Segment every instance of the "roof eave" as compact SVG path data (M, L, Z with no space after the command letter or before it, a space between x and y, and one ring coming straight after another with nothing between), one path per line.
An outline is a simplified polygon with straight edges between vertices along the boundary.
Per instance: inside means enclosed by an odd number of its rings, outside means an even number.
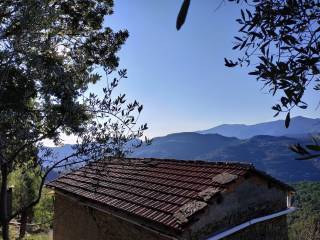
M47 186L51 189L53 189L59 194L69 198L83 205L85 205L105 213L119 218L123 220L139 226L147 229L150 231L156 232L161 235L165 235L168 239L175 240L179 238L183 232L182 229L173 228L164 224L159 223L148 219L148 220L140 216L129 213L120 209L114 208L110 206L106 206L97 203L92 200L86 198L70 192L51 186Z

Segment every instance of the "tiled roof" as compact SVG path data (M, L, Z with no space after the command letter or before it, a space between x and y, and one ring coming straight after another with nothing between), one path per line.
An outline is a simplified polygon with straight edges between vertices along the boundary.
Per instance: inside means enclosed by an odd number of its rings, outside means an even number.
M181 230L186 223L198 212L207 206L209 200L221 191L227 188L229 184L249 173L254 173L274 181L282 187L291 190L290 187L254 169L253 165L234 163L193 161L163 160L159 159L114 159L108 160L93 162L77 170L64 175L46 185L65 193L69 193L81 198L100 204L106 207L132 215L175 230Z

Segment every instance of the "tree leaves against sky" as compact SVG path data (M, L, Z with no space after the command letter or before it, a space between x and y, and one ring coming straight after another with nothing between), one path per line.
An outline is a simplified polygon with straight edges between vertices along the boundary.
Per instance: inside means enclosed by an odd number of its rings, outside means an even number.
M240 17L236 20L240 26L237 36L234 37L234 43L233 50L239 51L239 57L236 59L230 59L224 58L225 66L230 67L254 67L249 75L255 76L257 80L263 82L264 86L269 89L270 94L280 96L280 101L271 108L275 111L275 117L282 113L286 114L285 127L288 128L290 124L290 111L296 107L303 109L307 108L308 104L302 100L307 88L312 88L316 91L320 91L320 2L313 0L276 0L272 1L260 0L227 0L240 5ZM311 153L308 151L319 151L319 146L318 141L302 150L302 146L293 146L291 149L300 154L305 158L320 157L315 153ZM177 21L178 30L184 22L188 8L185 7L186 3L184 2L181 8ZM190 2L186 5L189 6Z
M0 222L4 239L8 239L8 224L11 219L18 216L23 211L39 202L44 181L49 172L55 168L70 166L76 162L100 159L109 156L124 156L123 148L126 143L140 138L147 128L145 124L137 127L137 121L143 106L136 101L128 103L125 95L116 96L112 95L120 80L127 78L125 70L117 70L119 63L117 53L128 37L128 31L122 30L116 32L107 27L102 27L105 17L113 13L113 0L71 0L65 1L39 0L25 0L17 1L7 0L0 2L0 156L1 182L0 207ZM13 213L8 213L7 191L8 177L14 170L27 167L30 172L40 168L41 182L36 197L27 203L22 205ZM65 134L73 134L78 140L73 152L70 156L60 159L53 158L49 149L43 146L43 139L49 139L59 144ZM89 85L94 84L104 77L109 80L105 82L104 95L100 97L93 93L88 92ZM40 150L43 154L39 155Z

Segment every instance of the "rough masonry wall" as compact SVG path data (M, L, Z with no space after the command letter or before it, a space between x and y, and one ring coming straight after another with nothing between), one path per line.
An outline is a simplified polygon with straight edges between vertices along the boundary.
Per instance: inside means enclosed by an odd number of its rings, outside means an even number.
M150 231L149 231L144 228L108 214L96 210L83 205L63 195L56 193L55 198L54 211L53 236L53 240L125 240L129 239L136 240L167 240L169 239Z
M260 217L286 209L286 192L273 185L268 184L266 181L256 177L252 177L234 185L228 191L222 194L220 201L213 201L205 211L191 227L189 230L189 238L194 239L205 239L208 237L254 218ZM282 223L280 228L275 224L270 225L266 222L262 223L258 226L248 228L243 234L243 236L252 236L260 236L257 238L251 238L253 239L266 240L271 238L265 238L263 237L269 230L274 232L274 235L282 236L287 235L287 226L285 221L278 220ZM280 239L286 240L285 237ZM245 237L242 239L250 239Z
M273 219L253 225L231 236L224 238L224 240L288 240L287 224L287 220L286 216L281 216L281 217Z

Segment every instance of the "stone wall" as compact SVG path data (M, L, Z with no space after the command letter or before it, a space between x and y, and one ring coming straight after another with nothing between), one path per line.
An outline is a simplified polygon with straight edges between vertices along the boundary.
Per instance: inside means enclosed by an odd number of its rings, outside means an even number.
M206 239L210 236L231 228L254 218L260 217L286 209L286 199L287 193L276 186L269 183L257 177L252 177L236 184L235 184L225 192L221 194L221 198L210 203L208 208L201 214L189 228L185 238L194 239ZM277 234L282 236L287 234L287 226L285 221L281 226L281 228L275 227L275 224L268 225L268 221L257 225L257 228L251 227L246 230L243 236L251 231L253 231L252 235L259 235L259 240L270 239L262 237L267 233L266 230L270 229ZM287 238L280 238L285 240Z
M282 216L277 218L255 224L243 230L228 237L224 238L224 240L288 240L287 224L287 220L286 216Z
M104 239L109 240L124 240L128 239L137 240L169 240L165 236L155 233L135 224L126 221L111 215L94 209L81 204L66 196L56 193L55 196L54 212L53 235L53 240L100 240Z

